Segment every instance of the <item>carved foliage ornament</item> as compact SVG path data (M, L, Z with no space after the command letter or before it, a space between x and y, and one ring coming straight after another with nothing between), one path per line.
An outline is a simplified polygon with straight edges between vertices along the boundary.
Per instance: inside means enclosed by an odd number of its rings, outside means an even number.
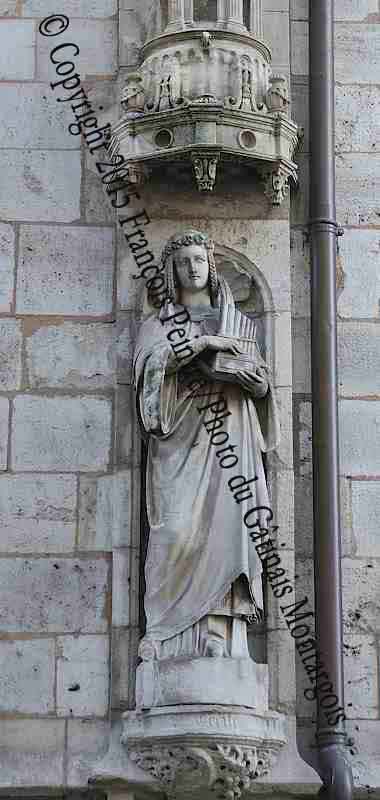
M129 756L139 767L148 772L162 783L170 797L183 796L188 794L193 796L196 790L211 790L217 800L239 800L243 791L249 790L253 781L269 773L272 761L272 752L268 749L217 743L211 746L177 745L153 745L129 751Z

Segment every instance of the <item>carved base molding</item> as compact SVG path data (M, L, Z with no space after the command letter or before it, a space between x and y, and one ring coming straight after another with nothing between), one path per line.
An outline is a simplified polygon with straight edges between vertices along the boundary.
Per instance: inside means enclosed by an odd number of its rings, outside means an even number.
M124 727L121 742L126 745L129 758L141 769L157 780L168 798L175 800L186 797L215 800L238 800L252 789L254 783L270 773L280 750L286 743L284 718L272 711L260 716L246 709L237 707L199 705L195 706L174 706L146 711L127 712L124 716Z

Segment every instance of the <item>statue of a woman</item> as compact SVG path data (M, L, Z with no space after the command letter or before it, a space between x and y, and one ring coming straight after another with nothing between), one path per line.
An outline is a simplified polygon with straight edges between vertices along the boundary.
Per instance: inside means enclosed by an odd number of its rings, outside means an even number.
M235 306L232 294L225 280L217 275L213 252L213 242L204 234L191 230L170 239L163 252L166 280L167 300L158 311L152 308L141 327L134 357L134 376L140 422L148 438L147 481L147 508L150 530L146 566L146 634L140 645L140 654L144 660L191 656L248 657L246 631L248 618L260 620L262 605L261 565L244 523L244 516L250 508L261 507L256 513L259 528L267 528L270 508L262 454L278 445L278 420L268 369L256 346L247 367L241 368L241 338L226 335L227 320L249 323ZM216 353L229 354L236 362L236 371L230 376L214 367ZM214 446L211 440L214 428L212 420L226 445Z

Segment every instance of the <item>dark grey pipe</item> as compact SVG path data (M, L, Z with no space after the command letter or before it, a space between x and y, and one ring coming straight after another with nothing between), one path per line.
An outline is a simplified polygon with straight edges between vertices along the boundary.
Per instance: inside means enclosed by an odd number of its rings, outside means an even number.
M334 65L333 30L334 0L310 0L310 115L311 137L311 186L310 221L312 252L312 385L313 411L314 556L316 619L316 632L320 656L338 699L338 706L344 707L342 628L341 552L340 537L337 383L336 274L336 239L338 231L336 219L335 191L334 120ZM344 748L346 737L344 723L340 718L331 727L326 719L326 710L320 705L325 695L319 695L318 702L317 740L319 755L319 772L324 785L322 795L330 800L352 800L353 784L351 768L346 760Z

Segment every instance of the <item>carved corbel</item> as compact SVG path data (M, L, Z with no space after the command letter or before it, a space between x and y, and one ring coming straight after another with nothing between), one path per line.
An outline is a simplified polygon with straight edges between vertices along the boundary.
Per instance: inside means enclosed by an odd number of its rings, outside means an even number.
M289 191L289 180L290 176L289 172L280 166L274 166L273 168L260 171L261 180L264 182L264 192L265 194L271 202L273 206L280 206L287 196Z
M209 152L197 152L192 154L192 162L199 192L200 191L212 191L215 185L217 165L219 160L219 153Z

